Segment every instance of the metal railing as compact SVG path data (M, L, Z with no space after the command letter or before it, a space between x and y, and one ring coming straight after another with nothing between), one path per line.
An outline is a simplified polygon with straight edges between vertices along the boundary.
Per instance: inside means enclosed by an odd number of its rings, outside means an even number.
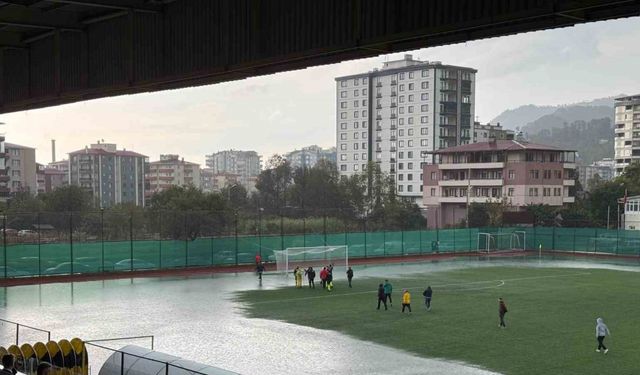
M84 341L84 343L90 345L97 346L99 347L100 346L94 343L98 342L106 342L121 341L128 340L145 339L149 338L150 340L150 346L151 350L154 350L154 345L155 339L154 335L143 335L141 336L134 336L122 337L102 339L97 339Z
M0 322L8 323L10 324L14 324L16 327L15 344L19 346L20 338L20 328L22 327L33 330L45 333L47 334L47 342L52 340L51 339L51 332L47 330L27 325L12 321L4 319L0 319Z

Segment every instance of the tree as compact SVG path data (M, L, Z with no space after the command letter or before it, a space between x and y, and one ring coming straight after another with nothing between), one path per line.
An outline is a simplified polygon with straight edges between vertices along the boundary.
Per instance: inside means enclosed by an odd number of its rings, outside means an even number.
M44 204L44 208L46 211L59 212L80 212L88 210L92 207L92 198L90 193L81 187L74 185L61 186L49 193L41 195L41 198Z
M287 191L292 179L292 173L290 165L282 156L276 154L270 158L267 164L267 169L263 170L258 177L256 185L256 189L260 192L261 206L275 210L279 209L287 205L286 197Z
M479 203L471 203L469 207L469 227L475 228L488 227L490 222L490 217L486 205Z

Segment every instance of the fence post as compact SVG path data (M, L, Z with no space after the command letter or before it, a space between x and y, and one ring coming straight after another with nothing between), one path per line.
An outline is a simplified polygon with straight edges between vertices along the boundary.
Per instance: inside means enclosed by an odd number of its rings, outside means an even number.
M130 215L129 225L130 233L130 260L131 258L130 265L130 270L133 271L134 248L133 235L133 212L131 212Z
M262 208L259 208L258 213L258 231L259 249L259 254L262 258Z
M100 217L101 239L101 262L102 266L101 267L103 273L105 271L104 267L105 263L104 256L105 256L104 251L104 209L102 206L100 209Z
M364 218L363 219L364 238L364 257L367 258L367 217L366 217Z
M159 264L159 268L162 269L162 217L163 211L160 211L158 216L159 222L158 232L159 236Z
M121 368L120 375L124 375L124 359L125 353L123 352L121 352Z
M73 215L71 210L69 213L69 231L70 251L70 269L72 275L74 273L73 250Z
M3 215L3 244L4 252L3 250L4 264L4 277L6 280L7 276L7 249L7 245L6 236L7 238L6 231L6 215L7 214Z
M326 210L327 209L323 210L323 228L324 242L324 246L327 246L327 215ZM345 224L345 228L346 230L346 226ZM345 244L346 246L346 243Z
M304 208L301 209L302 213L303 231L303 247L306 247L306 214ZM305 260L306 258L306 252L305 254Z
M574 227L573 234L573 251L575 254L576 250L576 227Z
M238 259L238 214L237 209L234 213L234 218L235 234L235 262L237 266L239 264Z
M20 324L18 323L16 323L16 344L17 346L20 342Z
M41 229L40 227L41 223L40 212L38 212L37 215L37 225L38 231L37 229L38 241L38 276L41 276Z
M283 214L282 209L281 207L279 211L280 217L280 228L281 246L281 250L284 250L284 233Z
M551 249L554 250L556 249L555 245L556 237L556 226L552 227L552 240Z
M184 266L188 268L188 239L189 241L188 231L187 220L188 214L185 210L185 212L183 212L184 216L183 221L183 228L185 239L185 261Z

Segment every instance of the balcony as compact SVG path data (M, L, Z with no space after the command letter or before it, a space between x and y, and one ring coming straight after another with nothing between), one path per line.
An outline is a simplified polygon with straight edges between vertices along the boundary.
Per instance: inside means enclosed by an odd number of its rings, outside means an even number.
M396 130L397 129L397 125L391 125L390 129L392 130Z
M382 152L382 148L378 147L377 146L376 151L377 153L381 153Z
M11 179L11 177L7 175L0 175L0 182L9 182Z
M391 114L390 117L392 119L396 119L397 117L397 115L395 114Z
M397 85L397 80L391 80L391 85Z
M382 109L382 105L378 104L377 106L376 104L376 109Z
M397 92L391 92L391 97L396 97L397 96Z
M382 131L382 127L381 126L377 126L376 129L376 131Z
M377 82L376 85L376 87L382 87L382 83L381 82Z
M396 152L397 151L396 147L391 147L390 150L390 152Z
M382 94L381 93L377 93L376 96L376 98L382 98Z
M439 186L459 186L464 187L469 186L476 187L495 186L493 187L503 186L503 179L472 179L470 180L439 180L438 182Z
M397 137L395 136L391 136L390 139L392 141L396 141L397 139Z
M382 138L380 137L376 137L376 142L381 142L382 140Z
M381 115L377 115L376 118L376 120L382 120L382 116Z
M440 136L440 138L445 138L449 139L453 138L454 139L456 138L456 134L454 132L453 134L441 133Z
M394 158L390 158L390 163L396 163L396 159Z
M390 107L392 108L396 108L397 107L397 103L391 103Z
M455 163L439 164L439 169L444 170L457 170L480 169L503 169L505 162L483 162L481 163Z
M563 203L575 203L575 197L563 197Z
M570 180L565 179L564 181L563 179L563 186L575 186L575 180L572 180L568 179Z

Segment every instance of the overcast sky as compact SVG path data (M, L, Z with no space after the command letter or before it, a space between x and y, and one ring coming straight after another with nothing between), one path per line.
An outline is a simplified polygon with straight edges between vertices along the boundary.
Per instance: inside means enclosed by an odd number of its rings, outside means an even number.
M101 139L144 154L156 161L161 153L181 154L187 160L204 164L204 155L228 148L258 151L265 158L275 153L282 153L308 145L335 146L335 88L334 77L371 70L386 60L401 58L403 54L388 55L202 87L102 99L44 109L21 112L0 116L8 142L21 144L37 148L37 161L47 164L51 158L50 139L56 138L58 161L70 152ZM420 59L471 67L478 70L476 89L476 116L483 122L489 121L504 110L527 104L563 104L616 95L640 93L640 18L593 23L570 28L530 33L408 52Z

